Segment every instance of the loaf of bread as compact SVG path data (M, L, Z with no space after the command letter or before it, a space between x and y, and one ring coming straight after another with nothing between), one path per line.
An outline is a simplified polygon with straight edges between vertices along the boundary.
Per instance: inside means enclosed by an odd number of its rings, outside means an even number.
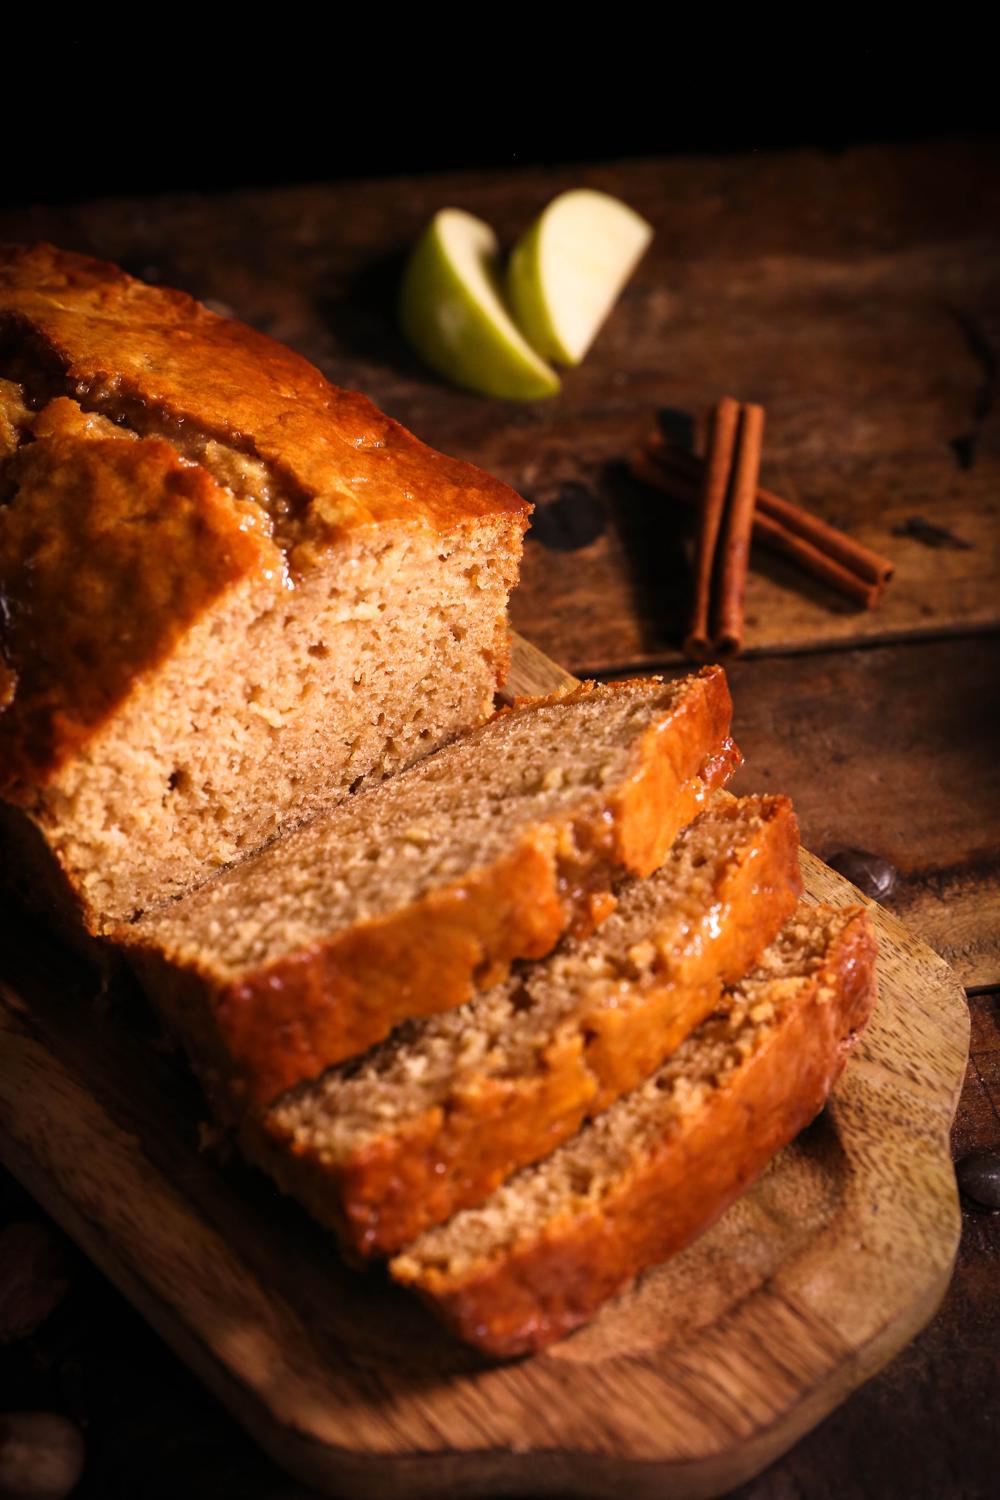
M517 572L529 507L507 487L474 468L431 451L361 396L332 387L305 359L236 321L220 318L182 293L145 285L112 266L44 246L0 249L0 798L20 883L33 872L96 932L196 883L357 788L406 766L488 715L507 660L506 602Z
M334 388L300 356L177 292L144 285L113 266L43 246L0 249L0 866L60 915L123 948L170 1029L183 1041L221 1117L239 1124L244 1149L329 1226L354 1258L388 1255L394 1280L416 1290L463 1339L498 1358L534 1351L583 1322L638 1272L691 1241L820 1109L875 1001L874 942L863 911L800 905L797 823L787 798L731 798L720 790L739 764L724 672L578 687L489 716L508 661L507 609L530 507L501 482L425 447L361 396Z
M430 1226L485 1198L514 1170L548 1154L580 1125L647 1077L719 1002L722 988L745 975L791 915L801 893L796 819L787 798L732 798L723 791L676 840L659 871L621 887L616 911L587 939L566 939L549 959L522 966L500 985L456 1010L404 1025L360 1062L344 1064L285 1096L245 1138L246 1150L288 1191L335 1231L351 1256L389 1255Z
M661 863L677 831L699 813L712 789L728 779L739 759L728 735L731 704L723 670L714 667L676 683L647 678L605 687L590 684L509 710L408 770L306 825L177 902L115 932L169 1026L182 1037L215 1103L225 1114L266 1105L290 1088L376 1043L403 1019L452 1008L501 979L513 960L547 954L567 929L590 929L613 908L612 884L627 872L647 875Z
M874 939L863 910L802 906L755 968L644 1085L611 1105L544 1161L515 1175L479 1208L464 1210L442 1227L428 1230L390 1263L394 1278L417 1291L462 1338L494 1356L507 1357L538 1349L588 1319L638 1272L680 1249L716 1219L772 1157L818 1114L873 1006L876 988Z

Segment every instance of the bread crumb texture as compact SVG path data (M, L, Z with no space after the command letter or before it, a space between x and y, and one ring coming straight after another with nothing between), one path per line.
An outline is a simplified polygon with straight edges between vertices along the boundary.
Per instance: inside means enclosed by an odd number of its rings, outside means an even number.
M246 326L217 317L183 294L148 286L105 264L43 246L0 253L0 585L5 603L0 701L0 793L39 829L92 930L100 930L200 881L357 788L401 769L487 715L507 661L506 601L516 579L528 507L502 483L425 447L360 396L334 388L307 362Z

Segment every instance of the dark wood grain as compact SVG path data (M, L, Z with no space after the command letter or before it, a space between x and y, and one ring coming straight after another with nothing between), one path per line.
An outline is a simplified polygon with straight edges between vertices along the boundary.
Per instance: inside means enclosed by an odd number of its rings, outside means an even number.
M840 841L899 861L895 908L978 986L997 983L996 690L997 626L1000 147L959 143L510 173L48 208L0 216L0 237L42 237L126 261L137 273L189 287L302 349L340 381L363 388L428 440L493 467L540 502L515 609L517 622L570 669L611 671L672 662L684 615L685 523L622 474L621 456L659 410L680 430L724 390L768 402L767 481L894 555L900 570L884 610L860 616L771 558L756 559L750 590L752 660L737 668L737 723L750 758L746 782L794 792L808 840L828 854ZM557 188L584 181L627 196L657 226L656 244L588 360L553 403L509 408L446 388L420 370L397 336L391 311L401 257L424 218L449 201L486 215L509 240ZM1000 1216L967 1210L956 1276L937 1320L889 1367L744 1492L745 1500L992 1496L996 1490ZM277 1474L93 1272L81 1264L68 1304L33 1339L0 1352L0 1404L61 1408L88 1424L90 1456L79 1497L238 1494L246 1500L282 1500L301 1491ZM1000 1146L1000 1037L997 992L972 996L973 1047L955 1133L955 1151ZM31 1206L6 1192L3 1213L24 1218ZM930 546L934 526L970 545ZM895 643L875 651L844 649L885 637Z
M772 1460L897 1351L932 1316L948 1283L958 1238L956 1190L948 1156L948 1132L967 1055L968 1023L962 994L945 965L887 914L870 909L879 945L879 1004L820 1120L779 1155L763 1177L696 1243L609 1304L591 1326L532 1359L495 1367L457 1344L397 1288L344 1268L321 1231L252 1172L221 1168L198 1150L200 1106L183 1069L156 1053L139 999L115 986L98 994L73 964L12 928L4 934L0 1013L0 1151L8 1164L273 1456L329 1494L373 1497L501 1495L537 1487L539 1493L694 1497L718 1494ZM803 854L805 889L814 898L843 902L850 888L816 860Z
M794 798L806 845L828 860L844 850L866 851L890 861L900 877L885 903L952 965L965 986L985 988L1000 981L1000 634L727 663L735 701L734 732L747 761L735 784L737 790L783 792Z
M866 850L890 860L900 877L886 904L947 959L967 986L1000 983L1000 636L984 636L729 665L735 704L735 733L747 759L738 788L786 792L795 802L806 844L826 859L848 848Z
M827 860L846 850L866 851L890 862L899 876L884 904L949 962L964 985L975 988L1000 984L1000 635L985 635L726 663L735 703L733 730L746 761L733 786L739 792L781 792L793 797L805 845Z
M550 403L504 405L448 389L420 369L400 341L392 318L399 258L424 217L451 200L488 215L507 236L565 178L550 172L304 188L252 194L39 210L0 218L0 235L49 235L207 295L317 359L336 379L363 387L425 437L499 471L538 502L513 618L524 633L573 671L672 664L685 613L687 520L623 475L621 461L658 410L701 412L725 387L767 400L769 480L894 556L899 570L883 609L860 614L779 560L761 554L749 585L749 645L772 652L956 633L963 639L920 655L850 655L840 664L765 662L738 674L738 709L752 766L763 747L775 763L772 785L794 793L812 846L830 854L841 843L894 857L905 875L897 907L972 985L1000 983L995 891L997 849L997 645L976 631L1000 627L1000 421L995 366L1000 314L1000 149L924 146L741 161L645 163L578 171L577 176L623 193L658 226L654 247L585 366L568 374L562 396ZM970 546L931 547L906 525L921 515Z
M137 273L177 284L217 303L307 354L339 383L360 387L431 443L484 464L537 501L539 509L513 614L518 630L575 673L675 659L684 618L689 519L623 476L623 459L660 410L701 414L724 391L767 405L764 483L833 520L897 561L896 579L878 611L861 611L766 553L757 557L747 596L747 644L751 651L803 650L834 642L910 638L998 625L1000 414L995 392L1000 316L1000 147L863 148L838 156L809 152L742 160L651 162L481 177L456 176L94 205L0 214L0 238L46 237L121 261ZM486 216L509 241L558 188L580 181L618 192L649 218L657 233L651 249L584 366L567 374L561 395L547 403L504 404L449 389L421 369L400 340L393 313L401 258L432 211L451 202ZM938 548L907 524L920 516L967 545Z
M956 1157L960 1157L973 1150L988 1149L1000 1152L1000 990L970 998L971 1026L970 1057L959 1114L956 1121L953 1143ZM1000 1303L996 1313L1000 1321Z
M905 1496L912 1500L986 1500L996 1492L996 1402L1000 1392L1000 1297L996 1296L1000 1266L1000 1213L985 1212L963 1201L963 1230L955 1274L936 1319L898 1358L769 1471L733 1493L729 1500L799 1500L887 1500ZM971 998L972 1036L969 1065L953 1133L953 1153L957 1159L976 1148L1000 1152L1000 991Z

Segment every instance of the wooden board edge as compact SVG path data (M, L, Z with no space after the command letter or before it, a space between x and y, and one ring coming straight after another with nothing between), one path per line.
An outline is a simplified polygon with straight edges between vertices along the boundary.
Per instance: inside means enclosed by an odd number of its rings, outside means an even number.
M942 1224L936 1264L925 1266L919 1293L846 1361L835 1379L808 1393L786 1416L742 1442L736 1452L690 1460L630 1458L580 1450L491 1450L464 1452L358 1453L322 1440L314 1423L282 1417L224 1361L157 1291L151 1280L74 1197L72 1188L47 1172L0 1116L0 1152L24 1184L82 1246L272 1456L304 1482L321 1486L332 1494L355 1495L360 1484L368 1495L420 1497L496 1494L526 1485L539 1494L567 1489L600 1500L619 1495L625 1482L637 1496L709 1497L752 1477L789 1447L886 1362L930 1320L947 1286L959 1236L960 1219L946 1130L957 1105L968 1048L969 1019L963 991L944 960L909 935L904 926L805 852L802 862L811 885L829 883L842 900L845 892L865 906L891 946L904 945L933 975L948 1036L948 1084L942 1104L942 1174L946 1174L947 1225ZM518 692L547 692L575 681L530 645L516 641L512 674ZM236 1249L222 1242L221 1251L238 1262ZM135 1171L142 1172L144 1161L137 1149Z
M569 1490L589 1500L617 1500L625 1483L638 1500L705 1500L749 1479L776 1459L897 1353L933 1315L948 1284L957 1235L957 1224L948 1256L905 1311L890 1318L879 1335L845 1361L834 1384L824 1382L784 1417L729 1452L687 1460L630 1458L580 1450L539 1449L376 1454L348 1450L320 1439L311 1424L277 1416L272 1406L228 1367L190 1324L178 1320L176 1307L165 1303L142 1268L142 1254L129 1258L67 1191L53 1191L60 1176L32 1157L5 1125L0 1108L0 1155L25 1185L113 1281L273 1459L305 1483L318 1486L332 1495L357 1496L360 1486L366 1495L430 1500L446 1491L451 1496L495 1495L527 1486L538 1495ZM139 1139L123 1139L122 1145L132 1158L136 1182L148 1168ZM188 1211L183 1197L167 1184L181 1214ZM219 1251L225 1257L239 1259L232 1247L220 1240ZM295 1408L294 1379L287 1393L289 1408ZM39 1104L46 1110L52 1103L40 1089ZM67 1074L62 1086L79 1087ZM110 1132L121 1136L119 1128L109 1122Z
M511 632L511 653L508 674L498 696L506 703L510 703L519 697L545 695L562 689L576 686L580 680L554 662L517 632Z

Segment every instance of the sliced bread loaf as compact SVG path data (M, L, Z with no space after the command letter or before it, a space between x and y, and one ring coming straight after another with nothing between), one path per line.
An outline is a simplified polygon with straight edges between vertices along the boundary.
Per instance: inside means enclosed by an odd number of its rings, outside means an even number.
M875 1002L875 942L863 910L801 906L751 974L725 995L725 1003L696 1029L654 1076L590 1122L544 1162L518 1172L485 1203L422 1235L390 1264L394 1278L418 1291L462 1338L495 1356L507 1357L538 1349L583 1322L638 1272L680 1249L713 1222L782 1147L819 1112Z
M593 935L567 939L549 959L522 967L500 985L456 1010L404 1025L360 1062L344 1064L284 1097L248 1135L245 1146L288 1192L337 1231L350 1254L390 1254L430 1226L485 1198L514 1170L548 1154L582 1123L643 1080L718 1003L723 986L745 975L791 914L800 895L797 822L787 798L733 798L719 792L708 809L677 837L662 867L647 879L622 886L616 910Z
M529 507L501 482L430 450L359 395L336 389L300 356L236 321L217 316L180 292L145 285L108 264L37 246L0 249L0 823L19 848L12 864L22 885L28 871L93 932L178 893L361 786L397 771L488 715L509 654L505 603L516 576Z
M219 1104L265 1106L286 1090L380 1040L401 1020L450 1008L502 979L513 959L548 953L567 929L591 927L614 907L611 885L627 872L647 875L661 863L676 833L700 811L711 790L729 777L738 758L728 737L731 704L723 671L713 668L676 684L648 678L604 687L591 684L508 711L405 772L291 834L188 896L117 931L151 996L184 1040Z

